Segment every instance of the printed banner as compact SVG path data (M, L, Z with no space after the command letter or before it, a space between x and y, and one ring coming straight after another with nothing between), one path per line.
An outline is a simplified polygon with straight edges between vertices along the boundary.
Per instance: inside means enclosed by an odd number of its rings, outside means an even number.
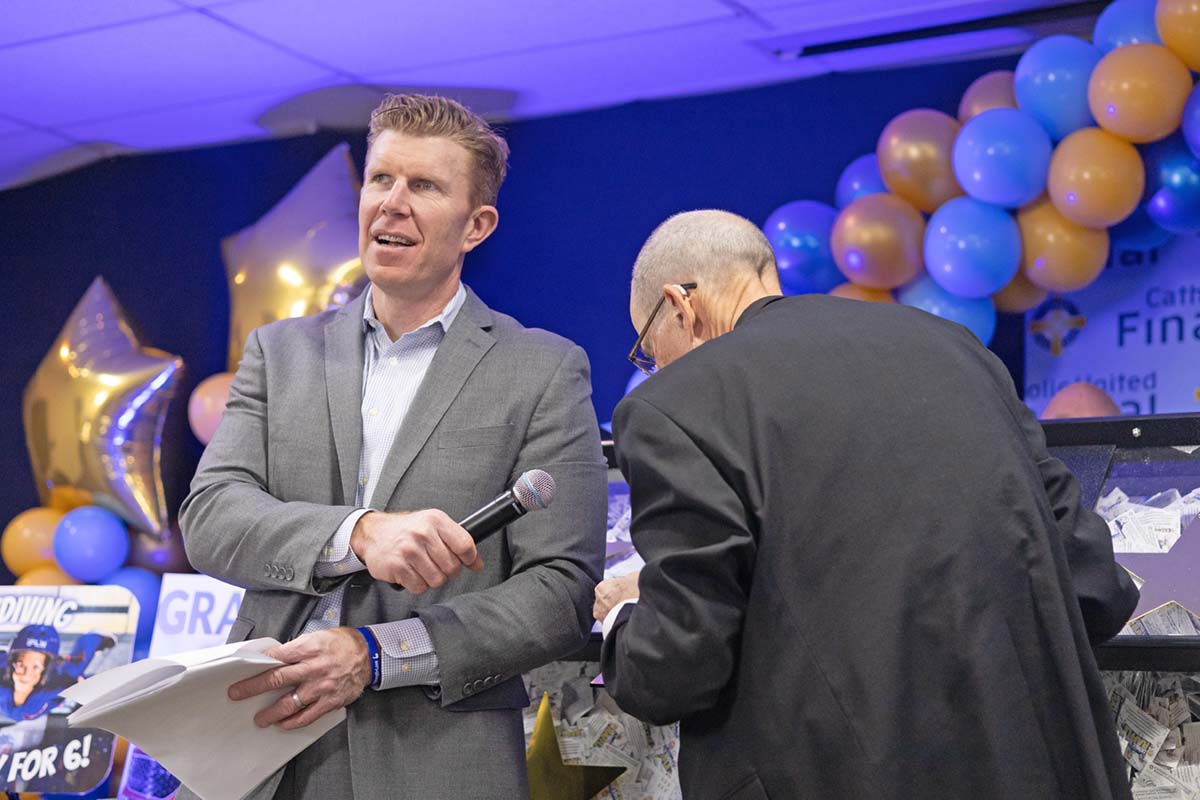
M114 736L106 731L67 727L66 715L77 706L62 700L59 693L68 687L99 672L131 662L139 608L136 599L125 588L108 586L23 587L0 587L0 687L0 775L6 792L55 793L85 793L107 780L112 762Z
M151 658L215 646L225 643L240 608L244 590L205 575L195 574L165 574L162 579L158 611L149 651ZM167 800L174 797L181 782L154 759L131 742L117 800Z
M1026 315L1025 372L1024 399L1033 411L1039 415L1055 392L1072 382L1087 381L1105 390L1127 414L1200 412L1200 236L1179 236L1159 249L1142 252L1127 251L1114 253L1106 270L1091 286L1063 297L1053 297Z

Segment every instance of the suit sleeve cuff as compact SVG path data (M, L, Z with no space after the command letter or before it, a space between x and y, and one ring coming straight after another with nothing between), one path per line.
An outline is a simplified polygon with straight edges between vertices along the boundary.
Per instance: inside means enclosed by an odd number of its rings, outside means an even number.
M369 626L379 642L381 650L382 676L379 689L384 690L401 686L436 685L440 684L440 673L439 662L426 626L420 619L414 618Z
M620 602L609 611L604 620L602 626L602 637L606 640L615 623L619 613L625 606L637 603L637 599L628 599Z
M350 549L351 536L357 521L371 509L358 509L346 517L324 546L314 568L314 576L318 578L336 577L363 570L365 566Z

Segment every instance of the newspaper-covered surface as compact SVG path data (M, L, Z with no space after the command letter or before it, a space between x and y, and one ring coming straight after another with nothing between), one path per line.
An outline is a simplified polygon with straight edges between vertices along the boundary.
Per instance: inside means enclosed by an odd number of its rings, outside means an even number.
M1121 751L1126 763L1135 800L1200 800L1200 675L1141 671L1103 672L1104 681ZM1200 635L1200 618L1177 603L1169 602L1131 621L1121 633L1129 635Z
M1117 486L1097 501L1096 510L1106 521L1111 532L1114 553L1168 553L1177 544L1184 532L1200 515L1200 487L1182 495L1176 488L1147 497L1131 497Z
M528 673L525 677L531 696L540 697L543 692L548 692L563 762L600 766L625 766L628 770L596 797L600 800L681 800L677 771L679 743L677 725L661 727L641 722L621 711L603 690L590 685L600 667L595 662L555 662ZM535 703L526 709L524 720L527 745L533 730L537 707Z

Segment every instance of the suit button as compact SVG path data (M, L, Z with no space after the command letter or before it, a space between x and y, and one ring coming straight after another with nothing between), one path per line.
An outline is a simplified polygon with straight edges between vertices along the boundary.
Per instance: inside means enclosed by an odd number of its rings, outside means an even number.
M489 688L493 685L494 681L493 677L489 676L483 680L483 686Z
M469 695L473 693L474 689L471 683L466 683L463 688L464 695Z
M477 691L483 687L485 683L481 680L475 680L473 685L475 690Z
M288 567L286 573L286 578L289 582L294 579L294 572L293 568Z

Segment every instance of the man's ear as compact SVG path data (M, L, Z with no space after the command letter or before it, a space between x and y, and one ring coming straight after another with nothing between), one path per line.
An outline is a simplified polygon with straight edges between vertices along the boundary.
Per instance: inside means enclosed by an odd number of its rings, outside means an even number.
M667 302L670 306L669 312L682 328L693 340L697 339L696 332L701 324L696 315L692 303L688 301L685 291L676 284L668 284L663 287Z
M498 224L498 211L494 206L486 205L477 208L468 221L468 225L461 252L466 253L474 249L491 235L495 230Z

